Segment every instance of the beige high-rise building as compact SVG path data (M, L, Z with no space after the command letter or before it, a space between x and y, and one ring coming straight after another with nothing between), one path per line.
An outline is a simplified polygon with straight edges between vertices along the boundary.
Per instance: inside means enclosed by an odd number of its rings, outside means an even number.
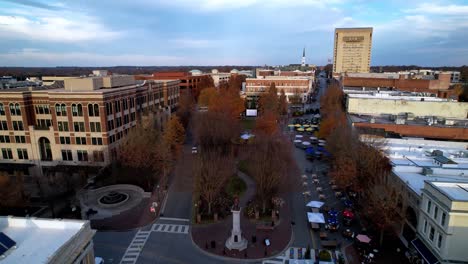
M334 73L353 72L353 73L357 72L361 73L365 72L369 72L370 67L370 63L372 40L372 36L373 28L335 28L334 53L334 58L333 71Z

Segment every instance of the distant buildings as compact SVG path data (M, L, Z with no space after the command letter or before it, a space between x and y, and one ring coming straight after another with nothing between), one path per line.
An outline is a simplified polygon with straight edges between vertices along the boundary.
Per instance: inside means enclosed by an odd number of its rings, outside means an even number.
M135 78L137 80L179 80L179 87L180 91L184 93L186 92L190 94L197 94L200 89L200 85L203 83L204 79L208 78L209 74L204 74L198 70L193 70L190 72L156 72L151 75L136 75Z
M116 149L121 139L125 137L130 129L136 125L143 113L154 113L161 124L179 103L179 80L155 81L151 80L136 82L133 76L123 75L118 76L112 75L101 77L97 76L65 79L63 88L21 88L0 91L0 137L1 149L0 172L13 177L21 174L24 178L25 185L29 185L32 196L36 196L41 189L54 188L49 184L52 178L68 177L70 181L74 176L79 177L80 169L90 173L109 164L116 155Z
M305 102L313 89L313 77L297 76L262 76L264 77L252 78L246 78L245 94L248 100L256 100L260 97L262 93L266 93L270 87L273 82L278 90L278 96L283 89L289 101L292 101L294 97L298 98L300 102Z
M24 81L18 81L17 79L10 76L2 76L4 77L0 77L0 90L7 89L12 89L26 87L36 87L41 85L41 81L32 78Z
M0 230L16 243L16 248L12 248L4 253L4 259L0 258L2 264L34 263L57 264L95 264L93 244L93 238L96 231L91 229L88 221L75 220L43 219L32 218L4 217L0 216Z
M333 73L356 72L369 72L370 68L371 51L372 43L372 36L373 28L335 28L334 47L334 52Z

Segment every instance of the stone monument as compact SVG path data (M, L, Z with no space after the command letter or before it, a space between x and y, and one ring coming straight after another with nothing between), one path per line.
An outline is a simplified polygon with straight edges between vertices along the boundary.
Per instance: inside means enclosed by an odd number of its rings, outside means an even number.
M239 203L238 199L236 197L234 204L234 205L231 210L231 211L233 215L233 227L231 232L231 236L226 240L225 246L230 250L236 249L237 250L241 251L247 248L248 243L246 239L242 237L242 234L240 226L240 215L241 209L238 203Z

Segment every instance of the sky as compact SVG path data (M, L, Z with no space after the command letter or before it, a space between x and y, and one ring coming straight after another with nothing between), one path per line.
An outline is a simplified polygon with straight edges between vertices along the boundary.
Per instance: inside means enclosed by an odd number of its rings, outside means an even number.
M0 0L0 66L114 66L123 65L146 66L207 65L279 65L300 63L303 48L306 48L307 64L325 65L333 56L333 40L335 27L373 27L373 36L371 65L459 66L468 64L468 0L412 1L402 0L130 0Z

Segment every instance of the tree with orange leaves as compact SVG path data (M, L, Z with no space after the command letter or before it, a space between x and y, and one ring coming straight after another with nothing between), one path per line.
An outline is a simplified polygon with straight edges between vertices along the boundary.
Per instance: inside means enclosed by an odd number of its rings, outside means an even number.
M277 114L270 111L264 113L258 118L257 119L255 129L257 133L262 134L272 135L278 132L278 125Z
M172 116L168 122L167 121L163 135L163 139L166 144L170 147L174 156L176 157L180 154L181 148L185 139L185 130L182 124L177 116Z
M269 88L268 92L261 95L259 101L259 108L261 113L267 112L268 111L277 113L279 108L279 100L278 98L276 86L274 82L272 82Z
M287 99L285 93L283 89L281 89L279 100L279 114L282 115L286 115L288 112L288 104Z
M218 92L216 88L212 87L204 89L203 89L200 94L198 100L198 104L201 106L205 106L209 107L214 101L218 95Z
M230 89L227 86L227 89L223 88L219 88L219 91L216 97L211 102L209 106L209 111L224 113L230 117L234 119L239 119L241 114L245 111L245 104L244 100L240 96L240 92L234 89Z

